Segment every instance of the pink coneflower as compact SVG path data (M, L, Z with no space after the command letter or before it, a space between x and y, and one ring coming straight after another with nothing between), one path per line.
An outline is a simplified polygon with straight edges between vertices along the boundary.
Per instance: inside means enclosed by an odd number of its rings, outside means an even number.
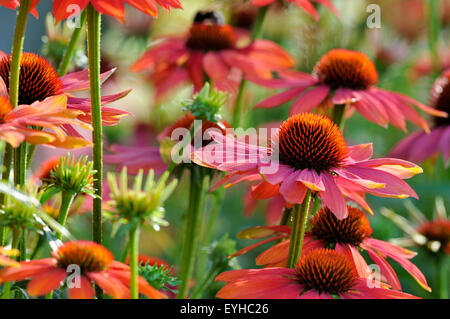
M251 79L259 84L274 88L287 88L288 90L277 94L259 103L256 107L269 108L281 105L289 101L294 100L290 110L291 115L310 111L319 106L329 107L330 102L333 105L346 105L348 113L355 109L368 120L385 127L390 123L396 127L406 131L406 119L426 130L430 129L427 123L412 106L415 106L429 114L436 116L445 117L445 113L429 107L409 97L402 94L385 90L375 87L378 81L378 73L373 63L365 54L355 51L340 49L333 49L323 56L314 68L313 74L295 73L291 72L281 79L265 80Z
M82 98L74 97L72 93L88 90L89 86L88 70L75 72L59 77L56 72L48 61L36 54L32 53L23 53L21 59L19 90L19 104L31 104L37 101L43 101L45 98L62 94L68 96L66 108L81 111L85 114L80 115L79 119L87 123L91 123L91 113L90 98ZM116 125L123 116L128 114L127 112L104 106L126 96L130 91L125 91L117 94L102 97L102 115L103 125ZM4 83L5 87L9 88L9 81L10 65L11 55L0 58L0 78ZM101 80L105 81L116 69L101 74ZM77 135L76 131L67 126L67 128L72 135Z
M217 144L209 145L193 153L193 159L197 164L228 172L225 181L240 181L259 173L265 178L264 192L271 188L279 188L279 192L288 203L301 204L308 190L319 196L324 204L329 207L339 219L345 218L348 214L345 196L353 200L370 212L370 208L364 199L364 192L383 197L405 198L411 196L417 198L416 193L402 180L422 172L422 169L413 163L391 158L370 159L372 155L372 144L364 144L348 147L339 129L329 118L315 114L306 113L293 116L284 122L273 137L270 148L243 143L234 138L214 133L209 133ZM221 151L215 155L217 149Z
M129 299L130 270L128 266L122 263L115 261L112 253L102 246L93 242L85 241L72 241L66 243L53 252L51 258L21 262L19 268L5 268L0 271L0 282L19 281L27 279L31 279L27 285L27 291L30 296L41 296L49 293L58 288L68 275L67 268L71 265L79 265L81 272L80 283L80 287L72 286L68 291L69 299L92 299L95 294L92 284L95 283L107 294L116 299ZM144 278L139 277L138 283L140 292L148 297L152 299L157 299L166 298L164 295L149 285Z
M390 156L406 159L413 162L419 163L429 158L433 157L439 152L442 156L447 167L450 162L450 118L446 118L434 117L434 125L430 133L420 131L413 133L398 143L390 153ZM431 103L437 110L450 113L450 68L440 76L435 82L431 92Z
M338 220L328 208L324 207L317 212L310 220L310 229L305 236L305 240L302 254L308 254L311 250L328 247L347 255L354 263L360 277L366 278L369 274L368 265L360 252L362 250L366 251L371 259L380 269L388 284L394 289L401 290L400 282L395 272L386 259L390 258L400 264L424 289L431 291L423 274L409 259L413 258L416 253L387 242L372 238L372 229L369 221L360 209L348 206L349 216L342 220ZM290 240L286 239L260 254L256 259L256 264L268 267L286 267L288 258ZM252 232L251 230L245 232L256 234L265 232L265 237L273 237L241 250L232 256L238 256L265 243L290 236L290 226L266 227L262 226Z
M293 3L300 7L307 13L317 21L319 17L318 13L312 2L318 3L323 5L327 7L337 16L339 16L339 13L330 0L286 0L285 2L289 3ZM276 0L251 0L252 4L258 7L261 7L273 4L279 2Z
M57 22L66 19L71 15L72 11L70 5L77 5L82 11L89 3L93 6L95 10L103 14L109 15L123 22L124 22L125 16L124 4L127 3L139 10L151 16L158 16L158 5L170 12L171 8L181 9L182 7L180 0L113 0L115 1L107 0L53 0L53 14L55 17Z
M195 91L199 91L203 86L208 77L219 90L235 92L243 74L252 75L264 78L271 78L274 71L290 68L295 64L293 58L278 45L272 41L264 40L257 40L247 45L242 46L241 42L247 37L229 25L223 24L221 16L214 12L201 12L196 15L193 25L185 36L168 37L163 39L157 44L148 50L132 67L132 71L149 71L151 80L156 89L156 94L158 98L177 85L186 82L193 83Z
M14 10L18 7L20 6L20 0L0 0L0 6L4 6L10 9ZM39 4L40 0L32 0L31 3L29 11L31 13L32 13L37 19L39 15L36 9L36 6Z
M389 289L382 284L378 287L369 287L366 278L360 278L354 265L346 255L330 249L316 249L300 258L295 269L282 268L249 269L228 271L217 276L215 280L224 281L228 283L217 293L217 297L225 299L332 299L336 295L341 299L408 299L417 297L395 290Z
M87 129L91 129L90 125L79 120L78 117L83 115L83 112L76 110L70 110L66 108L67 99L64 95L48 97L41 102L35 102L30 105L19 105L17 108L13 109L7 98L1 95L7 94L6 87L1 88L2 81L0 77L0 139L5 141L14 147L18 147L21 143L25 141L31 144L41 144L54 147L73 148L85 147L92 144L83 138L76 136L72 136L66 132L65 126L78 126ZM45 130L37 129L31 127L39 127Z
M161 146L149 146L145 143L131 146L113 145L109 149L115 154L105 155L104 158L105 162L109 164L119 164L118 169L120 170L125 166L127 166L128 173L135 174L141 169L147 170L151 169L155 170L155 173L160 173L166 170L168 165L161 154ZM158 141L161 142L165 139L172 139L172 133L177 129L181 128L190 129L193 125L196 118L190 112L180 118L173 124L165 128L157 137ZM203 121L202 126L202 130L197 134L204 134L208 129L213 128L220 129L225 135L225 131L229 126L223 119L220 124L212 122ZM212 141L209 141L203 140L203 146Z

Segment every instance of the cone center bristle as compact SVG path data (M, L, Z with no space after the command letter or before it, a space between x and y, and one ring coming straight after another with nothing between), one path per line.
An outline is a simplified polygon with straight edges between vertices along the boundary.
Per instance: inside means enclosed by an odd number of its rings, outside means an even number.
M364 54L360 52L340 49L336 49L330 51L322 57L314 69L314 73L321 82L335 89L340 88L347 88L357 90L364 90L378 82L378 74L372 61Z
M295 115L284 122L281 126L278 132L278 141L273 141L272 148L278 146L279 157L280 163L290 166L297 170L300 169L313 169L320 173L340 166L344 159L348 156L348 152L345 141L338 127L328 117L308 113Z
M186 44L188 48L192 50L207 51L219 51L228 49L232 49L235 45L236 41L236 37L234 31L232 27L228 25L209 24L203 23L194 23L191 28L188 39Z
M446 126L450 125L450 70L448 70L440 77L436 81L433 86L431 94L431 105L438 110L448 113L449 117L445 118L439 117L435 117L433 118L435 126Z
M311 220L311 233L315 238L323 240L328 244L336 244L334 243L349 244L355 246L359 246L365 238L371 236L372 232L368 219L360 209L352 207L348 207L349 214L347 218L340 220L333 214L329 208L324 207L315 214Z
M60 94L62 93L62 83L53 67L44 58L32 53L23 53L21 60L21 65L19 83L19 96L18 105L29 105L37 101L42 101L48 97ZM11 56L5 56L0 61L0 76L4 82L7 88L9 88L9 81Z
M78 265L83 273L92 272L99 272L107 269L113 260L113 256L107 249L102 246L92 242L82 241L74 241L72 242L68 242L57 249L55 256L58 261L58 266L65 269L70 265Z
M333 250L325 249L316 249L300 259L297 265L297 276L299 283L303 285L307 290L314 289L320 293L337 294L344 293L351 289L355 283L358 277L356 270L352 262L344 255Z

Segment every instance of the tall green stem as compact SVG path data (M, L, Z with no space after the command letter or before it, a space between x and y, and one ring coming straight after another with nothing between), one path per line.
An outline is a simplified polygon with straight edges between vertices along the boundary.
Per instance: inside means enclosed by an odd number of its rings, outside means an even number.
M61 194L61 200L62 198L61 205L58 220L59 224L63 226L65 226L65 225L70 208L76 195L72 192L68 191L63 191ZM59 232L57 232L56 236L58 239L62 239L62 234Z
M246 79L242 79L238 92L236 99L235 107L234 109L232 121L232 125L235 129L240 126L242 122L241 120L243 113L242 106L243 108L244 93L247 83ZM252 35L252 40L256 40L262 37L263 29L263 24L269 8L269 6L266 6L259 8L257 17L253 28Z
M439 257L435 258L436 273L436 277L437 297L440 299L448 299L448 269L446 261L446 256L442 256L444 257Z
M441 32L440 11L440 1L432 0L426 0L428 1L429 33L428 40L429 44L429 48L432 58L433 72L439 72L440 65L439 56L439 37Z
M102 144L102 129L101 106L101 93L100 70L100 49L101 27L101 16L90 3L87 8L87 27L89 72L90 86L91 108L93 132L93 167L96 172L94 178L94 187L98 198L93 199L93 240L101 245L102 242L102 184L103 168L102 159L103 155Z
M302 204L298 205L295 205L292 212L293 218L291 229L291 234L289 250L288 261L288 268L294 268L299 258L300 258L303 244L303 241L306 229L307 219L309 211L311 198L311 192L309 189L306 194Z
M16 21L14 36L11 54L11 60L9 86L9 94L10 102L13 108L17 107L19 102L19 90L20 68L20 63L22 55L25 34L31 2L31 0L23 0L20 4ZM22 185L25 183L26 163L26 144L22 143L14 152L14 181L16 185Z
M131 272L130 283L130 293L131 299L139 299L138 278L138 259L139 245L140 225L136 224L130 232L129 237L129 241L130 263Z
M77 45L84 26L86 22L87 17L86 10L85 10L81 13L80 20L80 25L75 28L73 32L70 40L67 46L62 60L60 63L58 70L58 74L59 76L63 76L66 74L72 60Z
M185 232L184 244L181 263L180 267L179 278L182 282L179 286L179 291L177 295L177 299L185 299L188 293L189 283L192 277L194 268L194 263L197 252L198 242L198 235L200 228L200 224L203 208L204 197L209 181L209 176L205 174L203 168L195 167L191 170L190 183L190 189L189 200L186 223ZM196 169L199 174L195 174Z
M333 120L337 126L338 126L341 131L342 132L343 132L345 124L345 114L346 106L345 104L341 104L339 105L335 105L333 109Z

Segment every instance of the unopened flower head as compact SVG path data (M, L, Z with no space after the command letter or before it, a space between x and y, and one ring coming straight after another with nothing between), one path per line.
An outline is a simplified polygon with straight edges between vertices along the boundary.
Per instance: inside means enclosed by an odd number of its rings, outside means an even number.
M75 194L87 194L94 197L93 180L94 182L93 176L96 172L93 168L93 162L89 161L87 156L83 158L79 158L76 160L72 155L68 155L65 157L61 157L57 166L50 172L50 176L48 188L57 189L61 191L66 191Z
M143 182L143 170L140 170L135 178L133 187L129 189L128 184L127 170L125 166L121 172L118 186L115 174L109 173L107 177L111 192L112 201L108 204L113 208L111 214L112 218L128 224L141 223L149 223L154 229L159 230L160 226L168 226L167 221L163 219L165 211L163 207L164 201L168 198L175 188L177 184L177 180L173 180L168 184L166 184L170 174L167 172L162 175L158 181L155 181L154 175L154 171L150 170L144 185Z
M0 226L8 227L19 230L21 229L36 230L41 228L41 224L36 221L35 215L37 212L38 208L33 205L24 203L24 202L13 196L8 196L5 204L0 207ZM36 194L38 190L34 189L28 192L32 196Z

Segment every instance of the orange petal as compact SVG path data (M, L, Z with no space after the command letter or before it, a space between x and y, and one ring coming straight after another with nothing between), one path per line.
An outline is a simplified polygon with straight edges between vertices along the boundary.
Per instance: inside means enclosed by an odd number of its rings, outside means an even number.
M67 272L60 268L53 268L52 270L46 271L36 276L28 283L27 287L27 291L29 295L35 297L47 294L52 291L59 287L61 283L67 276Z

